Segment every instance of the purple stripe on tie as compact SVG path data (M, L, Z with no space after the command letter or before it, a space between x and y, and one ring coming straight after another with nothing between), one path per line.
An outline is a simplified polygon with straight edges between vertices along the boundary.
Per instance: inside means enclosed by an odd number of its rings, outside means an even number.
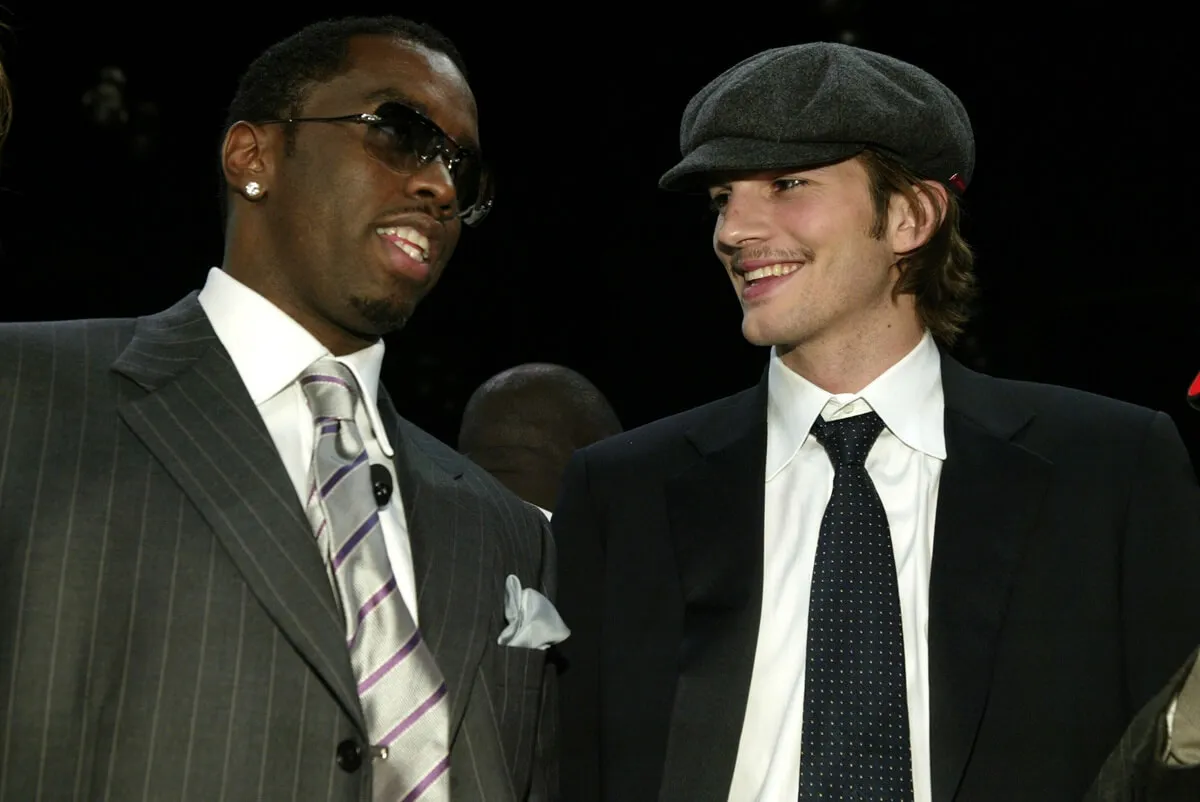
M305 386L314 383L327 383L339 385L347 389L351 389L347 383L341 379L335 376L320 374L311 374L300 379L301 386Z
M325 498L338 483L343 478L351 471L357 467L365 463L368 459L366 452L362 451L354 461L341 467L331 475L321 489L321 497Z
M320 434L325 435L338 433L339 425L335 422L333 423L327 423L322 425L320 429Z
M336 571L362 539L378 524L379 520L377 511L373 511L371 514L349 538L338 551L333 560L333 569Z
M447 690L444 682L429 698L403 720L380 741L380 746L388 746L405 731L438 703L446 694Z
M369 613L376 607L389 595L397 589L396 580L393 575L384 586L370 597L362 606L357 615L355 636L348 640L347 646L352 647L357 639L357 635L359 631L358 627Z
M434 767L418 785L403 798L400 802L413 802L421 796L425 790L437 780L449 767L449 756L446 756Z
M416 631L410 638L391 658L359 684L358 689L360 696L364 693L416 648L420 640L420 632Z

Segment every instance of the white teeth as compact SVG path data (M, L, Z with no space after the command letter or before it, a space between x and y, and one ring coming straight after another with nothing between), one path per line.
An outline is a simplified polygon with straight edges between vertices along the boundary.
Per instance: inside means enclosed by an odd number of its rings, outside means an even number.
M410 227L377 227L376 233L387 238L397 238L388 240L397 247L413 258L424 263L428 258L428 252L430 244L427 238L417 230Z
M424 262L426 257L424 252L404 242L396 242L395 245L411 257L419 261Z
M797 263L786 263L769 265L744 274L744 279L749 282L772 276L781 276L788 275L797 271L801 265Z

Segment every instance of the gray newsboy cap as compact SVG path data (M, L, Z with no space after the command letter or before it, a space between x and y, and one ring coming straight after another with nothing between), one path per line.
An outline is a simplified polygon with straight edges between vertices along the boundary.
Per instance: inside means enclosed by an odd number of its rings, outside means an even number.
M659 187L669 190L703 189L703 175L711 172L812 167L844 160L869 147L895 159L922 178L938 180L961 192L969 184L974 166L975 147L969 119L961 102L947 87L926 72L894 58L847 45L821 42L771 49L748 58L718 76L691 99L684 112L680 129L681 161L661 177Z

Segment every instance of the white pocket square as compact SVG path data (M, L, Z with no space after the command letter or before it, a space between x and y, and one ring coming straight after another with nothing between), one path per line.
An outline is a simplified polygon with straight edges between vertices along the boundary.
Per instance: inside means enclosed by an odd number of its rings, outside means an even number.
M505 581L505 614L508 624L498 638L498 645L543 650L554 644L564 641L571 634L553 604L543 595L534 589L522 588L519 578L510 574Z

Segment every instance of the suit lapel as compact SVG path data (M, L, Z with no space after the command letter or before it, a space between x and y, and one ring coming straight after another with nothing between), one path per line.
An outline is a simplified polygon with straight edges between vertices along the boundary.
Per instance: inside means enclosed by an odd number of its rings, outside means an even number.
M666 489L670 524L685 605L678 680L670 728L660 801L665 802L723 802L727 798L740 740L756 647L762 595L764 472L766 449L766 374L758 387L733 397L687 435L698 454L694 464L670 482Z
M420 629L446 680L451 702L451 737L455 738L462 723L475 673L491 634L500 630L494 617L502 613L503 597L492 592L497 587L494 552L484 534L484 513L464 484L462 464L428 435L399 416L382 386L379 395L379 411L395 451L394 462L404 508L416 577Z
M296 649L303 655L362 732L366 733L344 637L343 625L324 565L288 475L260 415L193 293L168 311L138 321L132 341L112 367L141 386L145 393L127 393L118 413L175 480L213 530L256 598Z
M970 371L943 355L942 376L946 404L945 425L947 455L939 485L931 575L928 646L930 667L932 780L934 802L953 801L963 775L988 698L996 646L1021 552L1047 489L1052 468L1049 462L1013 441L1034 415L1013 406L995 380Z

